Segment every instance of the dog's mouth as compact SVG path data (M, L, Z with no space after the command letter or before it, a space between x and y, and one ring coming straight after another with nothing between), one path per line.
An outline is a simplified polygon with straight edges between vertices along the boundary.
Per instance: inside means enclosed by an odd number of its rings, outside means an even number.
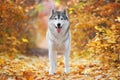
M62 26L56 26L57 32L60 33L61 31Z

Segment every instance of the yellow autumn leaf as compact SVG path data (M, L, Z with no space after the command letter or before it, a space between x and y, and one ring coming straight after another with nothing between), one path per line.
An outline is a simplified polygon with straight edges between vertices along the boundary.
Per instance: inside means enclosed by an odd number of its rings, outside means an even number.
M120 22L120 17L116 17L118 18L114 20Z
M95 29L101 32L102 30L103 29L98 27L100 26L95 26Z
M22 40L23 42L28 43L29 42L28 39L24 38L22 38Z

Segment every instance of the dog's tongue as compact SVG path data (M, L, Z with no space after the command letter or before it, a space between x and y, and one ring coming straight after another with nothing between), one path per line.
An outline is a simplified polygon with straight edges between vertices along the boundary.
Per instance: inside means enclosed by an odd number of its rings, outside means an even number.
M62 28L57 28L57 32L60 33L61 29Z

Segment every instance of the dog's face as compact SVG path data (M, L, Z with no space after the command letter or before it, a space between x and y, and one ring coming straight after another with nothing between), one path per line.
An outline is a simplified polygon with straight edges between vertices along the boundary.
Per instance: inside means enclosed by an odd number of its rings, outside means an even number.
M51 31L52 29L52 32L57 33L55 32L59 33L63 33L67 30L69 26L69 22L68 18L66 14L66 10L65 9L62 11L58 11L52 10L52 14L49 19L48 24Z

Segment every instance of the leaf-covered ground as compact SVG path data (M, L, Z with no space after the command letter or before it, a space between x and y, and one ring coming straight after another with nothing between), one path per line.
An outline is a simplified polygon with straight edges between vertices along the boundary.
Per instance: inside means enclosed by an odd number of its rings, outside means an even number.
M70 60L70 72L69 74L65 74L64 72L64 68L63 57L62 55L58 55L57 62L57 66L55 75L52 75L52 76L48 74L49 66L47 65L49 65L47 56L45 57L40 56L28 55L18 54L14 55L2 53L1 55L0 53L0 80L119 80L120 78L120 71L119 73L120 68L119 65L116 65L115 67L114 63L108 64L104 64L100 63L100 61L96 59L97 60L87 58L73 57L71 55ZM46 52L45 54L47 54Z
M48 2L53 0L30 0L32 1L26 0L0 0L0 80L120 80L120 24L120 4L119 0L63 0L56 0L52 2ZM46 47L46 43L45 45L44 42L40 41L39 40L40 37L43 41L45 41L41 36L45 33L46 25L44 17L48 16L50 12L50 6L54 5L55 4L60 7L64 5L68 11L70 21L71 25L70 27L72 36L72 46L70 59L69 64L70 62L70 73L65 75L64 70L64 62L63 55L58 55L57 62L57 66L55 75L50 75L48 74L49 66L48 55L46 50L43 50L39 52L39 49L33 49L35 46L35 40L38 47ZM36 36L40 36L38 37L37 37L39 44L35 39ZM43 10L42 12L42 8L43 6ZM45 8L45 13L44 11ZM41 46L38 45L40 44Z

